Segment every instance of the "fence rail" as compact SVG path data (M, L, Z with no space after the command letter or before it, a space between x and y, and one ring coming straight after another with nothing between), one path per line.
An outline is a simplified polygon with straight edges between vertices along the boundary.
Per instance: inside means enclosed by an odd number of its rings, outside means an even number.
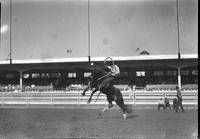
M87 101L91 92L87 92L85 96L81 96L82 91L50 91L44 92L31 91L27 92L0 92L0 105L53 105L66 105L70 104L81 105L87 104ZM174 91L122 91L123 97L126 104L143 105L157 105L159 99L165 97L169 99L171 105L173 100L176 96L176 92ZM183 99L183 105L195 106L193 107L197 109L198 99L198 91L182 91ZM100 95L97 102L95 101L97 97L98 93L96 93L93 97L91 104L107 104L107 100L105 95L104 94L100 94Z

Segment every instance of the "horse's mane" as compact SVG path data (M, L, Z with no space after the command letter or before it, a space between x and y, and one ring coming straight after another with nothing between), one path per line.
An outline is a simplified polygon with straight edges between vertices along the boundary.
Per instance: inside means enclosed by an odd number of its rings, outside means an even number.
M106 69L104 67L96 66L90 71L92 72L92 76L96 78L95 79L99 78L107 74L108 70L107 72Z

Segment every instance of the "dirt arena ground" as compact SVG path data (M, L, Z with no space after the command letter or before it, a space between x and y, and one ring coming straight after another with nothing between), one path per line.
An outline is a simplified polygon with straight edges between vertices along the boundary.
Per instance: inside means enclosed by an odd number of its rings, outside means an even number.
M73 107L59 107L55 108L51 107L42 107L38 108L32 107L9 108L1 107L0 110L0 139L16 139L39 138L107 138L116 138L145 139L197 139L198 129L198 110L190 109L186 109L186 113L175 113L174 111L166 110L157 110L153 108L145 109L134 106L133 113L129 114L128 119L124 120L122 118L122 113L118 107L116 106L108 111L103 113L101 111L104 106L94 107L90 107L84 108L77 106Z

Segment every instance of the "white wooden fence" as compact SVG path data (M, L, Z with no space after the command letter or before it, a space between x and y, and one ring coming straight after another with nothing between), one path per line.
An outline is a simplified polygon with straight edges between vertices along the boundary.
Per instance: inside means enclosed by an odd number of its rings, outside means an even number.
M85 96L81 96L82 91L53 91L43 92L33 91L29 91L27 92L0 92L0 104L1 106L12 105L28 105L71 105L69 104L76 105L83 105L87 104L87 99L88 101L91 92L87 92ZM170 100L170 104L172 104L173 100L176 96L176 92L174 91L142 91L136 90L138 91L122 91L123 97L126 104L141 105L157 105L160 98L166 97ZM194 108L197 108L198 100L198 91L194 90L189 90L191 91L182 91L183 99L183 105L194 106ZM98 93L98 91L93 97L93 99L90 104L95 104L99 105L103 104L107 104L107 100L105 95L101 93L97 101L95 101L97 97Z

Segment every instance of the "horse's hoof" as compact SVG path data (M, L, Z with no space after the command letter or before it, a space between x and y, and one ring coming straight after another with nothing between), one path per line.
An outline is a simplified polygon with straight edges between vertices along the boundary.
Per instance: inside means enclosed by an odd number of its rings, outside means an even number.
M90 104L91 100L88 100L87 103Z
M85 94L82 94L82 96L85 96Z
M104 112L108 111L107 110L107 108L105 108L101 111Z
M123 114L123 118L124 120L127 119L127 114Z

